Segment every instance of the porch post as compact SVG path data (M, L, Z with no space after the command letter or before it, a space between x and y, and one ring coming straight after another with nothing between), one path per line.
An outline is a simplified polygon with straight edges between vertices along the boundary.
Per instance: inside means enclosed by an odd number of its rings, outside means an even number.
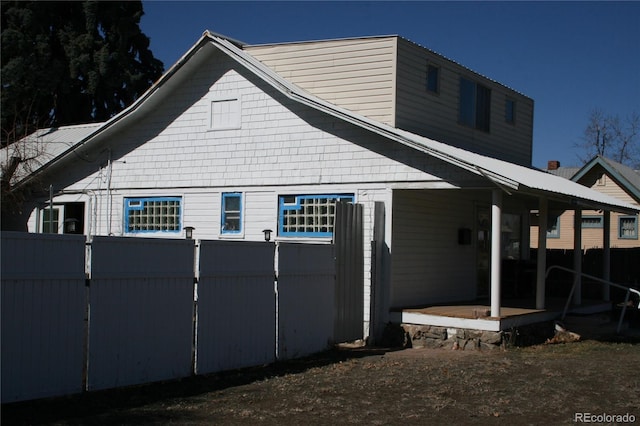
M548 199L542 196L539 200L539 213L538 236L537 266L536 279L536 309L545 309L545 292L546 254L548 219Z
M581 305L582 301L581 289L582 275L581 277L582 269L582 240L581 236L582 220L582 210L577 207L574 211L574 253L573 266L574 272L574 281L575 287L573 295L573 304L577 306Z
M610 282L610 226L611 228L610 219L610 211L606 210L603 213L603 279ZM602 284L602 297L604 301L610 301L610 288L608 284Z
M501 224L502 194L501 189L493 189L492 194L491 235L491 273L490 277L491 281L491 317L500 317L501 301Z

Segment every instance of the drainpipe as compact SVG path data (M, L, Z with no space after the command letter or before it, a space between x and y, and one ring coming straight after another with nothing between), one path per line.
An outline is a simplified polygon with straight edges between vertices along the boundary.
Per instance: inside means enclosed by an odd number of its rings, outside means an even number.
M492 191L491 235L491 317L500 317L501 299L500 291L501 269L501 220L502 198L502 192L499 188Z
M542 196L539 200L539 212L538 235L537 267L536 278L536 309L540 310L545 309L545 284L546 256L547 240L548 214L548 199Z
M112 199L111 188L112 168L111 151L109 148L108 153L107 178L107 206L106 210L107 230L107 235L111 236L111 217Z
M53 187L51 183L49 190L49 199L50 203L49 208L49 233L54 233L53 230L53 210L54 212L53 205Z

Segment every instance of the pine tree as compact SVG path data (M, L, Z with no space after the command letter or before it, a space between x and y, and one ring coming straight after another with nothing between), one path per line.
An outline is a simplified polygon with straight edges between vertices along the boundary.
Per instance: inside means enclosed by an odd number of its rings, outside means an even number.
M149 40L138 27L144 10L140 1L29 2L19 1L2 1L1 6L1 74L2 78L1 109L2 144L6 145L42 127L55 127L73 124L104 121L128 106L157 80L163 72L163 64L155 58L149 48Z

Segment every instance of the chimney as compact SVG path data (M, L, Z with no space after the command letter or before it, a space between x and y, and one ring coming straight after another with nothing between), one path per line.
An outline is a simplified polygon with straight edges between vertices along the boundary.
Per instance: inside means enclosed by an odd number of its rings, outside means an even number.
M560 166L560 162L556 160L549 160L548 163L547 170L557 170Z

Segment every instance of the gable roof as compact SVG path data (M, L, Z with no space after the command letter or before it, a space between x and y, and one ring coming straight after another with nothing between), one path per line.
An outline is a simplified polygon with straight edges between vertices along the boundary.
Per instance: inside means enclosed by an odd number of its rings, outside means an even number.
M578 167L559 167L556 169L545 169L546 172L563 178L571 180L571 178L581 169Z
M39 173L51 165L69 158L80 147L87 147L107 136L115 129L127 122L127 118L150 110L154 98L167 86L171 86L171 79L184 70L188 70L192 59L211 46L223 52L242 66L292 100L419 151L487 179L508 192L515 191L532 195L549 197L574 205L582 205L592 208L637 212L640 208L565 179L534 169L474 153L386 125L330 103L308 93L283 78L239 47L238 42L219 35L206 31L193 47L188 51L144 94L131 105L84 137L39 169Z
M571 178L572 181L577 182L589 172L596 167L600 167L602 168L639 202L640 202L640 173L634 170L629 167L604 156L598 155L591 160L575 173Z

